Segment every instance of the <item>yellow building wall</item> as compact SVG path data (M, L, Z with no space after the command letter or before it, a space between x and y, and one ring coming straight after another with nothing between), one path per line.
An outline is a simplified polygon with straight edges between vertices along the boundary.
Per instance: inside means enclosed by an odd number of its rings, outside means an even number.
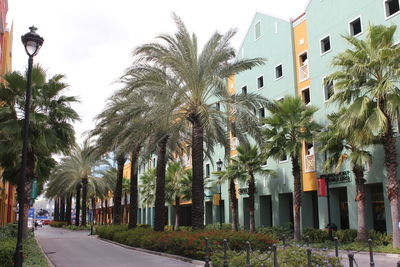
M12 68L12 50L13 30L13 26L11 26L11 29L7 31L4 32L4 44L2 50L3 59L2 64L2 71L1 75L5 74L6 73L11 72Z
M310 80L309 78L303 81L300 81L300 71L299 73L300 66L300 62L299 58L304 52L308 52L307 24L306 18L302 17L298 19L302 21L297 24L293 27L294 41L295 58L297 81L297 95L299 96L303 95L301 93L302 90L310 87ZM303 147L301 155L302 163L302 171L303 169L302 178L303 191L312 191L317 190L316 172L305 172L305 146L303 143ZM312 97L310 94L311 102L312 104ZM308 56L309 59L309 53Z

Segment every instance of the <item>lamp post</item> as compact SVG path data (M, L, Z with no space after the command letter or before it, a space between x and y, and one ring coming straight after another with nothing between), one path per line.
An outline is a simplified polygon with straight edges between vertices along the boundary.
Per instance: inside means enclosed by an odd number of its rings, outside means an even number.
M37 28L31 25L30 31L21 37L22 42L24 46L25 50L29 57L28 62L26 95L24 111L24 119L22 132L23 138L23 143L21 161L20 178L18 182L18 196L19 210L18 227L17 242L15 254L15 260L14 267L22 267L23 259L23 248L22 244L23 232L24 208L25 196L25 185L27 162L28 143L29 123L30 104L31 96L31 90L33 61L33 57L37 55L44 41L44 39L36 33Z
M221 202L222 194L221 181L219 181L219 209L219 213L220 229L222 229L222 207ZM219 173L222 169L222 167L223 163L221 159L220 159L216 162L217 166L217 170ZM219 176L219 180L221 179L221 176Z

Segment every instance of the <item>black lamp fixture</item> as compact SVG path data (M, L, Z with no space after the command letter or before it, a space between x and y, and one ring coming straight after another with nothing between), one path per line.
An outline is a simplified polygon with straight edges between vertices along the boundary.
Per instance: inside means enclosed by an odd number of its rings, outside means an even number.
M18 185L17 189L18 193L18 201L19 207L18 216L18 224L17 243L16 247L15 256L14 267L22 267L23 263L23 246L22 242L23 236L23 222L24 214L25 186L27 162L28 141L29 129L29 115L31 95L32 87L31 89L32 79L33 57L36 56L44 42L44 39L36 33L37 28L31 25L30 31L21 37L22 42L24 46L26 52L29 57L28 61L27 82L26 94L24 112L24 119L22 131L23 141L22 153L21 158L21 164L20 177L18 181Z
M25 48L25 50L29 57L33 57L36 56L40 49L44 41L44 39L36 33L37 28L35 26L31 26L30 28L29 26L30 31L21 37L22 42Z
M221 159L220 159L216 162L217 166L217 170L220 171L221 171L223 163Z

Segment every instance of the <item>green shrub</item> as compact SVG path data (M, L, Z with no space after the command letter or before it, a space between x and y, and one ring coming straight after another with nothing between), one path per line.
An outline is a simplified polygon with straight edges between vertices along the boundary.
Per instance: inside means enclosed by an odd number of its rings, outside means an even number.
M69 224L65 221L51 221L49 225L53 227L60 228L67 225Z
M267 234L271 236L275 239L277 240L282 239L283 235L286 239L288 239L292 238L293 234L293 228L289 224L285 226L261 227L258 227L256 230L257 233L262 233Z
M205 230L230 230L232 229L232 225L230 224L209 224L205 226Z
M333 235L337 237L339 242L343 244L343 243L347 243L354 242L357 236L357 230L355 229L345 229L343 230L338 230L333 232Z
M224 239L229 240L229 245L231 249L239 250L245 248L246 241L250 242L253 249L265 250L275 242L269 235L260 233L254 234L244 231L234 232L226 230L215 230L183 231L174 231L156 232L150 228L137 227L133 229L128 230L126 226L98 226L96 230L100 237L108 239L134 247L139 247L151 250L164 252L172 254L179 255L195 259L204 259L205 242L205 238L208 237L211 248L221 248Z
M310 242L313 243L322 243L328 240L329 235L328 232L325 231L320 229L309 228L305 228L303 231L303 238L304 240L307 236L308 237Z
M377 246L386 246L392 243L392 236L391 234L383 233L373 230L369 230L368 232L369 238L371 238L373 240L373 244Z
M307 253L305 248L300 248L296 246L292 247L287 247L284 249L278 249L278 262L279 266L284 267L298 267L307 266ZM334 256L329 255L326 251L320 250L312 250L312 266L326 267L337 266L342 266ZM273 254L269 251L265 251L263 254L259 251L252 251L251 253L250 262L252 267L259 267L263 266L268 267L273 267ZM229 266L246 266L246 254L236 252L228 251L228 262ZM215 267L223 267L223 251L219 251L211 256L212 264Z
M12 237L17 237L18 227L18 225L16 224L7 224L1 227L0 228L0 240L1 240Z
M14 259L14 255L16 243L16 239L14 238L9 238L5 239L1 238L0 247L0 266L7 267L12 267L13 265Z

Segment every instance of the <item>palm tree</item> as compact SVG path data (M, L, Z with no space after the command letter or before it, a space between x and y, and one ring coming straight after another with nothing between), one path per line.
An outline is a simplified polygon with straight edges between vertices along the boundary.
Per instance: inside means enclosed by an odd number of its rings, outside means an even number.
M128 194L130 191L130 179L123 178L122 185L122 192L124 196L124 204L123 221L124 223L128 223L129 210L128 207Z
M245 180L248 186L247 194L249 195L248 203L249 215L249 220L250 232L253 233L255 232L254 205L255 199L255 193L256 189L255 184L255 174L269 175L274 173L270 170L268 170L261 167L265 159L260 153L257 146L255 145L253 146L238 146L237 149L238 155L230 160L232 161L231 165L230 170L235 172L235 176L239 179Z
M329 159L326 159L324 166L324 170L331 170L334 168L339 171L344 159L350 159L352 166L352 170L355 177L356 187L356 195L358 224L357 231L357 240L362 241L367 241L368 235L366 225L365 202L365 181L364 176L365 166L370 165L372 160L371 154L364 149L371 143L371 136L368 136L368 133L363 131L361 127L354 128L350 131L341 130L341 116L347 111L343 109L339 112L328 115L329 123L323 131L319 134L318 139L321 144L320 152L329 154Z
M264 132L265 143L263 147L263 153L268 156L271 156L277 159L290 155L292 166L292 173L294 180L294 237L296 241L300 241L300 219L301 197L301 168L300 161L301 153L304 142L312 143L314 135L320 127L313 120L313 115L318 109L312 106L306 106L300 97L286 96L283 100L270 103L267 107L270 114L264 121L266 128Z
M31 185L34 178L39 179L42 184L49 176L51 170L55 165L55 161L52 157L52 153L67 153L75 141L74 133L72 122L78 120L79 116L70 106L71 103L77 102L77 98L63 95L64 91L68 86L64 81L65 76L58 74L48 79L44 70L38 66L34 66L32 73L32 101L30 114L27 174L25 189L25 196L29 196ZM3 175L4 178L13 182L19 176L20 158L20 153L22 146L22 136L21 136L23 121L24 98L26 87L26 81L25 76L18 72L11 72L3 76L5 82L0 84L0 101L2 104L0 108L0 165L5 168ZM24 214L26 215L24 219L24 231L23 236L26 237L28 209L28 198L25 198Z
M140 189L140 193L142 202L145 207L148 208L154 205L155 200L156 182L157 177L156 176L156 170L155 168L151 168L146 171L141 177L141 183L139 187Z
M166 175L166 201L169 203L174 205L175 209L175 223L174 228L176 231L179 227L180 213L180 203L182 199L190 200L191 198L192 173L191 169L183 169L180 163L181 162L173 161L168 164Z
M397 27L393 25L388 27L380 25L376 26L370 25L366 39L362 40L349 36L345 37L351 48L337 55L331 63L339 69L328 77L334 81L335 92L331 101L343 106L348 105L347 111L343 118L343 123L350 129L364 121L365 123L363 130L379 137L385 151L385 164L387 172L387 194L390 201L393 231L393 247L400 247L400 230L397 224L400 220L399 211L399 184L397 178L396 139L393 133L393 126L400 113L400 91L397 85L398 77L400 70L400 46L396 45L394 36Z
M229 192L230 204L232 216L232 231L238 231L238 212L236 192L235 183L235 179L239 180L244 181L246 180L247 174L242 168L237 168L241 166L236 165L230 164L226 166L225 170L218 171L212 173L218 177L217 184L222 184L228 181L229 183Z
M174 15L175 20L178 30L174 35L163 34L158 37L161 42L150 43L141 46L133 52L139 63L155 64L179 81L176 87L172 88L176 97L174 102L176 115L176 122L190 122L192 134L191 152L193 168L192 201L192 227L197 228L204 228L204 180L203 175L204 141L211 136L219 135L220 139L225 139L226 131L223 126L226 122L224 112L216 109L214 105L218 102L225 104L229 103L237 109L249 108L242 103L234 102L235 98L230 95L226 89L226 80L229 76L265 63L263 59L254 59L234 60L235 54L234 50L230 45L230 39L236 34L234 30L228 31L224 36L216 32L205 45L202 51L198 52L197 37L189 33L180 18ZM241 97L249 99L246 103L255 107L265 102L265 98L250 95ZM143 69L143 65L136 66L132 67L136 72Z

